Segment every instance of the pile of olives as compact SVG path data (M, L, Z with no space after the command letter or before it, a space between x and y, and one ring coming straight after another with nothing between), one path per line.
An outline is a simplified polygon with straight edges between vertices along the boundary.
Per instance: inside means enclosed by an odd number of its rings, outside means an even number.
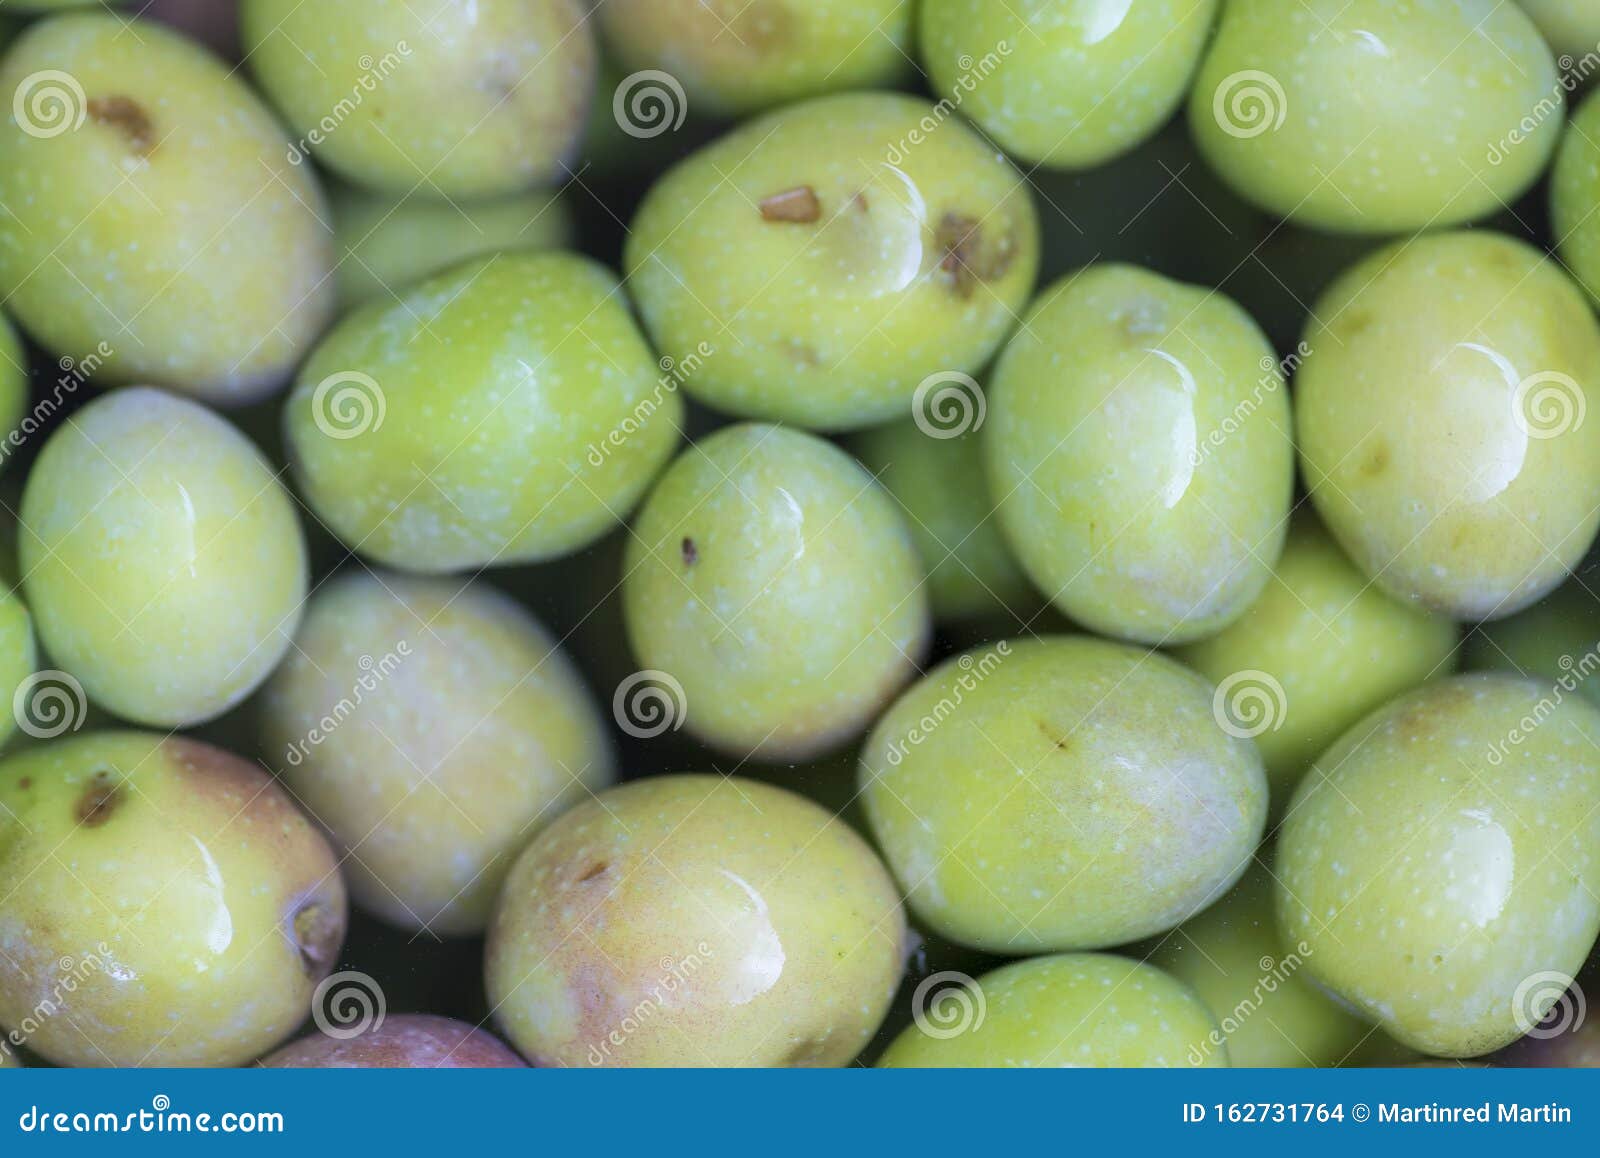
M1600 1055L1582 994L1600 915L1600 412L1600 93L1600 8L1551 0L849 0L215 0L0 0L0 785L0 1066L1336 1066L1483 1058L1492 1064L1587 1065Z

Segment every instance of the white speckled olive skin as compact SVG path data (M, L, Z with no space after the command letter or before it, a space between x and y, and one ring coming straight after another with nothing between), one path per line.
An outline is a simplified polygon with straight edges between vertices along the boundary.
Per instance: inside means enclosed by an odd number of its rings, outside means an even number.
M1000 642L945 662L907 692L877 724L862 750L859 777L863 803L878 844L920 918L957 943L1010 954L1114 946L1169 929L1220 897L1246 867L1263 829L1267 802L1266 779L1252 742L1225 734L1214 717L1212 685L1164 655L1083 636Z
M1290 406L1273 349L1251 319L1225 295L1175 282L1130 265L1090 266L1046 289L1002 354L991 376L990 415L982 433L991 487L1007 539L1030 576L1066 615L1098 632L1150 643L1181 643L1213 633L1238 617L1263 589L1283 543L1293 482Z
M492 200L455 204L415 196L399 199L367 194L345 187L332 194L333 221L340 258L337 274L341 303L347 307L374 298L387 299L418 280L469 259L508 249L553 249L570 247L576 229L565 198L555 191L539 190Z
M1389 592L1465 621L1510 615L1554 588L1582 557L1600 524L1600 421L1585 412L1600 409L1600 328L1582 295L1553 261L1524 243L1490 232L1433 234L1381 250L1342 275L1318 301L1305 338L1309 350L1294 380L1298 442L1305 483L1326 526L1357 565Z
M1265 726L1254 738L1267 769L1276 814L1282 811L1306 767L1352 724L1399 693L1454 670L1459 630L1450 619L1396 599L1375 586L1346 557L1308 511L1294 521L1271 582L1243 616L1217 635L1175 650L1177 657L1219 685L1238 672L1264 672L1277 681L1284 695L1269 719L1247 722Z
M334 856L321 835L276 783L255 765L206 744L144 732L82 733L28 749L0 763L0 879L10 883L0 905L0 1027L25 1034L28 1047L56 1064L82 1066L228 1066L245 1064L292 1034L308 1014L314 988L336 963L346 927L346 896ZM50 1017L35 1014L46 999L58 1007Z
M261 713L265 757L315 817L330 830L339 849L356 849L348 864L349 887L357 904L394 924L443 936L481 932L509 865L538 827L613 778L613 759L606 727L575 669L542 627L517 604L485 585L355 572L331 580L315 592L291 654L264 690Z
M975 980L983 1000L984 1020L953 1036L932 1036L915 1024L901 1033L877 1064L890 1068L970 1067L975 1068L1126 1068L1227 1067L1227 1048L1208 1045L1217 1025L1197 995L1186 985L1153 966L1106 954L1064 954L1030 959L999 968ZM967 1012L955 1004L962 995L952 989L944 999L958 1018ZM953 1029L933 1020L936 1029ZM967 1000L978 1001L969 987Z
M102 13L62 16L33 25L0 65L0 92L47 94L51 86L35 77L42 70L65 71L82 87L84 100L57 85L69 103L54 107L62 126L82 114L82 126L60 133L42 109L36 117L47 135L33 135L9 115L0 130L0 281L8 307L32 336L55 354L82 362L97 353L96 383L158 382L222 406L253 401L282 385L333 314L332 257L324 200L310 169L291 165L281 128L250 89L195 43L151 21L133 24Z
M1600 116L1600 89L1586 96L1577 106L1565 131L1551 172L1550 191L1551 229L1563 264L1585 289L1594 303L1600 304L1600 215L1594 211L1600 200Z
M1004 539L990 494L978 434L974 432L951 438L930 436L913 421L881 426L854 436L847 445L897 502L928 573L928 591L935 619L941 622L971 621L994 615L1014 625L1031 619L1041 601Z
M1374 1029L1319 991L1302 973L1309 953L1282 936L1273 911L1274 885L1266 870L1252 868L1224 899L1180 926L1153 950L1147 960L1191 986L1216 1017L1230 1064L1237 1067L1320 1067L1347 1064ZM1218 1048L1210 1039L1202 1047L1207 1053Z
M608 270L574 254L512 252L469 262L352 313L317 347L287 401L284 421L297 481L310 504L349 547L398 569L434 573L541 560L573 552L608 531L626 516L678 442L683 406L675 381L662 373ZM339 375L364 374L375 386L350 381L352 408L340 414Z
M912 0L605 0L595 11L605 42L628 74L645 69L665 70L682 85L690 111L719 115L747 112L833 91L891 87L911 72ZM601 96L609 103L613 89L605 89Z
M627 547L623 586L624 619L639 667L666 672L683 686L687 729L707 742L740 756L787 761L810 759L859 735L887 701L914 675L928 644L930 625L923 567L896 505L861 466L834 445L802 431L744 423L703 439L671 465L645 503Z
M29 474L20 509L19 556L25 594L41 644L57 665L76 676L91 699L126 719L153 726L182 727L209 720L240 702L267 677L285 653L298 624L307 583L307 563L302 530L291 499L260 452L228 422L200 404L152 389L134 387L103 396L80 410L51 436Z
M1516 200L1543 172L1559 136L1565 97L1553 57L1532 21L1515 4L1496 0L1335 0L1229 0L1190 95L1189 120L1198 146L1210 165L1241 195L1275 214L1318 228L1361 233L1398 233L1459 224L1491 214Z
M1600 711L1571 691L1517 676L1475 675L1440 681L1403 696L1355 726L1315 763L1296 796L1281 832L1276 866L1278 915L1286 941L1309 943L1305 971L1403 1042L1431 1054L1461 1058L1488 1053L1521 1036L1513 999L1524 980L1544 970L1576 975L1600 932ZM1521 1010L1536 1025L1546 1009Z
M852 1060L877 1029L900 979L906 929L895 885L866 843L842 821L798 795L753 781L709 775L669 775L634 781L573 808L541 832L516 863L499 900L486 947L488 999L508 1039L535 1064L571 1066L839 1066Z
M1038 223L1027 184L1007 161L953 115L939 121L932 106L907 96L878 92L825 97L787 107L742 125L668 171L648 193L632 224L624 255L628 285L658 349L680 362L703 341L715 349L684 385L695 397L726 413L829 429L861 428L908 415L918 383L938 371L977 372L1009 332L1032 289L1038 261ZM815 220L768 220L759 206L769 198L809 187L816 199Z
M402 196L417 189L442 200L494 197L556 182L577 147L595 83L597 49L579 0L488 0L416 7L405 0L340 0L333 4L305 4L298 0L241 0L239 23L252 73L299 137L299 147L350 180L374 190Z
M919 18L919 51L936 93L954 102L1015 158L1055 168L1084 168L1111 160L1156 131L1182 101L1206 43L1218 6L1217 0L1147 0L1092 4L1016 3L1012 0L924 0Z

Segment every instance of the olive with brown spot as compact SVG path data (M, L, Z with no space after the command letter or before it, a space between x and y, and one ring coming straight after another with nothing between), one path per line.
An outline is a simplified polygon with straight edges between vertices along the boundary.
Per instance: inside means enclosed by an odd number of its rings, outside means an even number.
M254 764L201 742L137 732L84 733L19 752L0 764L0 878L14 883L0 903L0 1027L14 1032L27 1025L29 1048L55 1064L82 1066L226 1066L247 1063L289 1036L307 1015L314 988L335 963L346 926L346 898L340 870L324 837L269 776ZM41 1020L34 1013L48 1000L57 1013Z

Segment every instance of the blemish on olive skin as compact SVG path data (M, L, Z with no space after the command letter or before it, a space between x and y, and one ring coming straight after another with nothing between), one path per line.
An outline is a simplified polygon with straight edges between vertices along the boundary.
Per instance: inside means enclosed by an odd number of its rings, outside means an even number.
M76 819L80 825L91 828L98 827L106 823L120 804L121 796L118 786L111 781L108 771L98 771L78 799L75 810Z
M297 911L292 920L292 932L305 974L310 977L320 977L332 969L334 955L342 938L341 923L327 905L319 900L314 900Z
M87 112L96 122L116 129L123 133L135 153L147 157L155 142L154 127L148 115L136 101L124 96L109 96L90 99L87 104Z
M851 199L851 205L859 211L865 213L869 211L869 203L864 191L857 191Z
M1376 476L1384 472L1390 464L1390 452L1386 443L1380 442L1367 454L1362 463L1361 469L1363 474L1370 477Z
M1066 750L1070 745L1069 737L1058 735L1046 722L1041 720L1038 724L1039 730L1056 750Z
M978 283L996 280L1003 276L1015 259L1015 244L1008 233L986 246L981 222L976 218L948 211L942 217L935 231L935 243L941 253L940 270L949 276L951 284L958 297L967 298Z
M681 556L686 566L693 567L699 559L698 549L693 539L687 536L682 539L681 546Z
M589 867L576 881L581 884L587 883L596 879L608 871L609 867L608 863L601 861Z
M803 223L813 223L819 220L821 215L821 206L813 188L809 186L799 186L767 197L760 201L759 208L763 219L770 222Z
M816 349L808 344L792 339L787 345L788 352L793 361L799 366L805 368L812 368L821 365L821 358Z
M1373 317L1369 311L1359 310L1348 314L1340 328L1340 340L1350 339L1358 336L1372 325Z
M19 790L26 791L31 789L33 782L31 777L24 777L19 780L18 785Z
M800 1067L813 1065L823 1056L825 1043L813 1040L803 1040L792 1044L779 1064L788 1067Z

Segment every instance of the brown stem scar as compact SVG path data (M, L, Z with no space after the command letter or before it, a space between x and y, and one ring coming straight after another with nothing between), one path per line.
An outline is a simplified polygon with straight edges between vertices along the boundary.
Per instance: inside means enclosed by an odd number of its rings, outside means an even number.
M941 218L935 231L935 243L943 255L938 268L949 276L958 297L969 298L976 283L995 280L1003 276L1016 256L1010 235L1002 236L993 245L985 246L981 222L976 218L947 211Z
M820 219L821 207L815 191L809 186L799 186L764 198L758 205L763 219L770 222L813 223Z
M110 782L109 773L100 770L78 798L75 811L77 822L87 828L99 827L109 820L121 801L118 786Z
M134 151L141 156L147 156L154 144L154 127L148 115L136 101L124 96L90 98L87 104L87 112L96 122L119 130L125 135Z

